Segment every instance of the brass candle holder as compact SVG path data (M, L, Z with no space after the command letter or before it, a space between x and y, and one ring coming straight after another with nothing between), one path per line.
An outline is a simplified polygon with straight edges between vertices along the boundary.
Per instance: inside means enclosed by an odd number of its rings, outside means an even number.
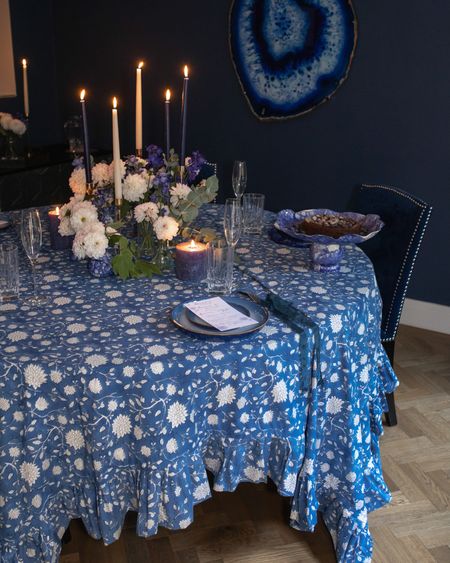
M142 158L143 154L143 150L141 149L136 149L136 156L140 158Z
M87 182L86 185L86 195L88 196L92 196L94 193L93 185L92 182Z
M118 222L121 220L121 213L122 199L117 199L116 197L115 202L115 221Z

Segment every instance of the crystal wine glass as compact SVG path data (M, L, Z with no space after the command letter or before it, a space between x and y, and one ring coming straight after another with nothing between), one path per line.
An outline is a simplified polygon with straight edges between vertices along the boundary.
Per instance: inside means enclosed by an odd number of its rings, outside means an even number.
M234 248L239 240L242 232L242 208L240 199L236 198L229 198L225 200L224 219L224 233L228 245Z
M232 176L232 184L234 193L236 198L240 199L245 191L247 182L247 167L245 161L238 161L234 161Z
M22 243L25 251L30 261L32 269L33 285L33 296L27 299L30 304L35 306L44 304L47 300L46 297L37 294L36 273L36 265L40 254L42 243L42 227L38 209L34 209L32 210L23 210L21 217L21 225L20 230Z

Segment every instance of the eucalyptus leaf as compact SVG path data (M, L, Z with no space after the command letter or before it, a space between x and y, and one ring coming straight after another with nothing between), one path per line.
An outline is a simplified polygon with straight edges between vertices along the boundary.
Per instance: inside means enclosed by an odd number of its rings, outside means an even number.
M202 241L206 242L210 242L216 238L217 234L215 230L210 228L201 228L199 232L200 237Z

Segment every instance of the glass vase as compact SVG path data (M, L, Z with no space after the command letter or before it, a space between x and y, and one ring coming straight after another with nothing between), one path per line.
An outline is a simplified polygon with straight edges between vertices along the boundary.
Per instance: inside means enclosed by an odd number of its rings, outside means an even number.
M15 140L16 142L15 136L11 134L6 135L5 144L5 151L3 157L2 155L2 160L12 161L19 160L19 155L17 154Z
M153 257L155 253L154 234L153 229L150 223L146 221L137 224L137 240L140 257Z
M157 240L157 247L156 252L153 258L153 262L161 269L159 270L165 270L169 269L173 267L173 258L171 252L170 246L169 245L169 241L163 241Z

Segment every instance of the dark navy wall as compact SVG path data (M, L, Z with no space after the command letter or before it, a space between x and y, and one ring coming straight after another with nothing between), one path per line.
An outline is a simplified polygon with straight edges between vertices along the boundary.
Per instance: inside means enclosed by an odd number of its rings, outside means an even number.
M110 101L113 94L119 96L121 136L124 151L132 151L134 130L134 65L141 57L147 61L144 78L144 142L163 143L163 92L167 85L176 89L173 118L178 117L182 64L191 65L188 149L200 148L221 166L222 195L230 193L230 164L234 158L247 159L249 167L249 191L264 191L267 197L267 207L276 210L286 207L305 208L317 206L344 208L352 187L361 182L386 183L403 188L433 204L435 212L418 261L409 296L418 299L450 305L450 264L447 247L449 241L450 197L449 134L450 130L448 54L450 50L450 3L446 0L402 0L354 1L359 23L359 41L355 59L348 79L331 101L305 116L285 122L261 123L251 114L237 81L228 49L228 26L229 0L156 0L144 2L109 0L71 2L54 1L55 44L61 114L64 118L78 110L77 95L81 86L88 88L92 143L98 146L111 146Z
M28 74L30 105L30 138L32 144L51 144L61 141L63 137L63 124L59 112L59 104L57 94L56 70L54 53L53 14L53 5L52 0L10 0L11 22L16 73L16 84L17 94L16 98L0 99L0 111L10 112L14 114L23 114L23 89L21 60L26 57L29 62Z

